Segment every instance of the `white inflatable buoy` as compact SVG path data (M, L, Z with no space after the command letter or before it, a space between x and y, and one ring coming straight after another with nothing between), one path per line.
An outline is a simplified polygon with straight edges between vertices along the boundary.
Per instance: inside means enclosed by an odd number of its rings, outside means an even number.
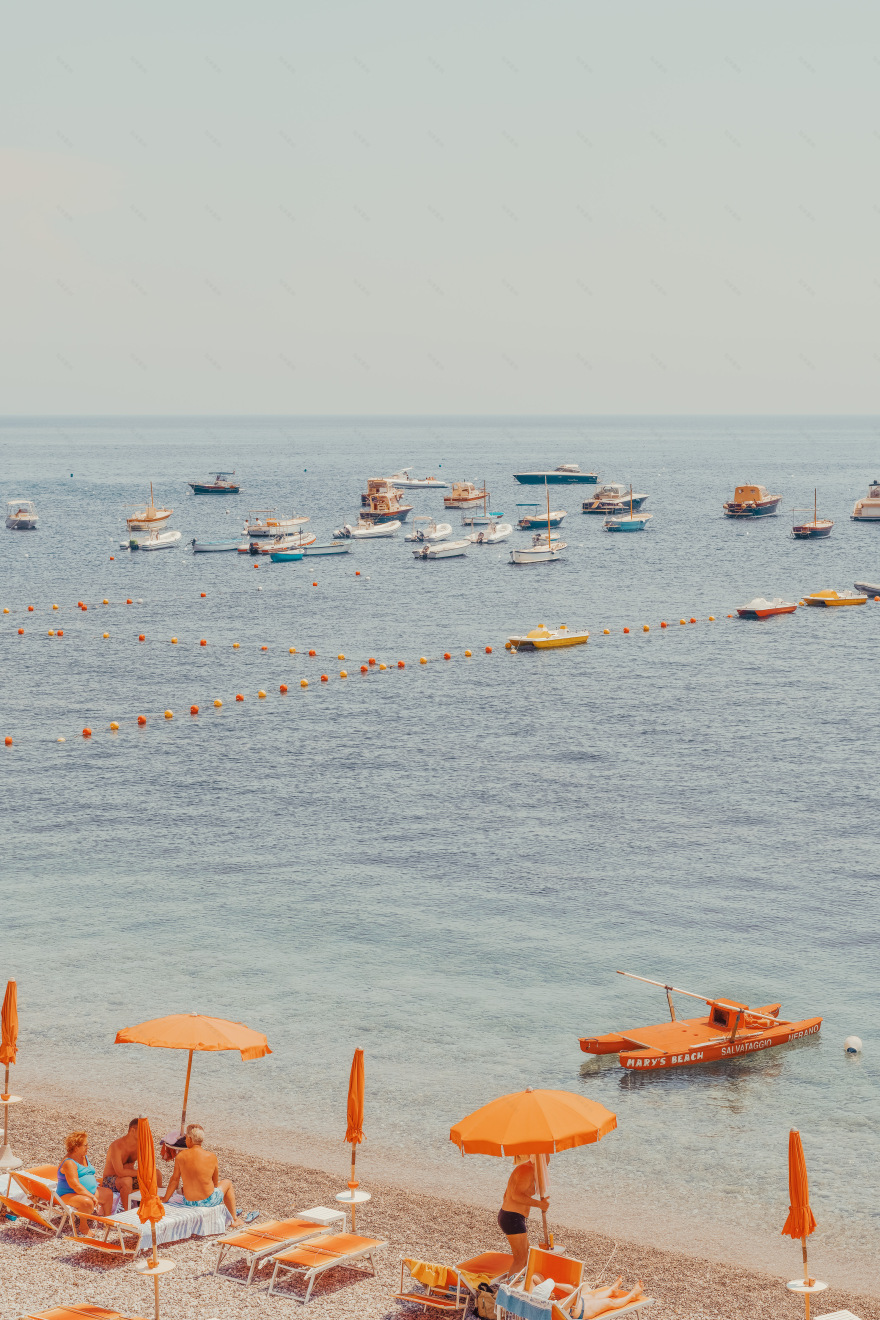
M862 1050L862 1040L858 1037L853 1035L846 1038L844 1042L844 1049L847 1054L859 1054Z

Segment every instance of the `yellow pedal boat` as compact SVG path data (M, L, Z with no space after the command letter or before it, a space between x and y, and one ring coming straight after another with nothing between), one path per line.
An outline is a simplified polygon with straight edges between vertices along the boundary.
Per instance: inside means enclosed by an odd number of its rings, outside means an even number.
M547 649L572 646L586 643L590 634L585 631L569 631L565 625L560 625L558 629L554 631L548 630L543 624L531 630L525 636L512 636L509 640L510 645L513 650L526 650Z
M804 603L809 606L823 606L828 607L858 605L864 605L867 601L867 596L856 591L847 591L840 593L834 590L823 590L804 596Z

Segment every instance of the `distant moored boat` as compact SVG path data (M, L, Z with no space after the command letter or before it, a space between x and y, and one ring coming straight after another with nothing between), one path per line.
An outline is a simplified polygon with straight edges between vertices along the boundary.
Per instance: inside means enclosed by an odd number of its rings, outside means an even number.
M577 464L562 464L551 470L540 470L514 474L514 479L521 484L596 484L598 479L597 473L583 473Z
M240 487L235 479L235 471L231 472L217 472L213 482L202 483L194 482L187 483L191 488L194 494L212 494L216 493L231 494L240 494Z

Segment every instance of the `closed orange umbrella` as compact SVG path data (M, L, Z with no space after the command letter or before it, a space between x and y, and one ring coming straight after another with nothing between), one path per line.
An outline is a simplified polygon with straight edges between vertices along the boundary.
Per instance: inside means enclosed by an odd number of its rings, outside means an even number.
M8 1126L9 1104L13 1101L10 1095L9 1074L10 1064L16 1064L18 1027L17 998L17 986L15 980L10 980L7 985L0 1014L0 1061L5 1067L5 1079L2 1098L4 1106L4 1126L3 1145L0 1151L0 1169L7 1169L20 1166L21 1161L12 1154L8 1144Z
M602 1105L583 1096L560 1090L527 1090L503 1096L478 1109L451 1128L450 1139L465 1153L533 1156L536 1168L536 1183L541 1193L547 1167L538 1157L597 1142L617 1127L617 1117ZM542 1211L545 1244L549 1242L546 1213Z
M165 1208L158 1195L158 1190L154 1142L149 1121L144 1115L138 1119L137 1142L137 1160L138 1182L141 1194L141 1200L137 1210L138 1217L141 1223L150 1222L152 1241L152 1269L156 1270L157 1264L156 1233L155 1224L165 1216ZM159 1274L153 1273L155 1297L155 1320L159 1320Z
M354 1193L359 1184L355 1176L356 1146L363 1141L364 1099L365 1082L364 1065L364 1051L358 1047L354 1053L350 1075L347 1105L347 1125L345 1143L351 1143L351 1176L348 1185L352 1193L351 1205L352 1213L352 1229L355 1230L355 1208Z
M816 1281L809 1277L806 1239L816 1229L816 1221L810 1206L807 1170L801 1138L798 1130L791 1128L789 1138L789 1212L781 1233L802 1242L805 1287L812 1287ZM805 1293L806 1316L809 1320L809 1293Z
M239 1023L192 1013L174 1015L149 1021L117 1032L115 1043L139 1043L152 1047L188 1050L189 1055L180 1130L182 1136L185 1129L186 1112L193 1053L197 1051L218 1051L239 1050L242 1060L258 1059L271 1053L266 1036Z

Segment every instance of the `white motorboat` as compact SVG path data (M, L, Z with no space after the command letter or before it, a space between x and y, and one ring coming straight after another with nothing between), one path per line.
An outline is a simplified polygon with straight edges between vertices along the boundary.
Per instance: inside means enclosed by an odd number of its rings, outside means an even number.
M419 479L412 477L412 467L400 471L385 480L397 487L409 489L448 489L448 484L433 476L429 476Z
M547 532L534 532L532 538L532 546L535 547L542 545L546 545L548 537ZM549 537L551 544L558 546L563 544L560 533L556 531L551 531Z
M345 524L333 534L334 538L343 537L358 539L373 539L394 536L403 524L399 520L379 523L374 523L367 519L360 518L356 524Z
M583 473L577 464L569 463L564 463L551 470L544 469L537 471L515 474L514 479L521 484L597 484L597 473Z
M550 544L544 539L540 544L522 548L511 548L510 553L510 562L519 565L558 561L561 557L560 551L565 548L565 543L559 542Z
M181 540L181 532L173 530L161 530L155 529L146 533L131 537L127 545L132 550L155 551L174 547Z
M305 534L301 531L297 533L290 533L277 536L268 541L263 538L256 538L247 543L247 547L239 547L253 554L269 554L283 551L302 550L318 541L315 533Z
M7 513L5 524L7 529L16 530L33 530L37 528L38 516L33 502L26 499L7 500Z
M513 532L513 524L493 520L487 527L471 534L468 539L474 545L489 545L496 544L507 539Z
M305 547L303 551L305 557L312 557L344 554L351 553L352 547L345 540L335 541L319 545L317 544L311 544Z
M858 499L855 504L851 516L852 520L868 521L880 519L880 481L875 480L870 483L868 496Z
M261 537L276 537L293 532L311 519L306 516L279 517L274 509L249 511L247 520L245 524L244 533L248 538Z
M234 552L240 547L240 540L222 541L206 541L200 542L193 538L191 542L193 553L205 553Z
M448 523L437 523L434 518L425 516L418 516L413 519L411 533L403 539L412 542L438 542L446 539L452 534L452 526Z
M427 543L412 552L414 557L428 560L441 559L465 556L470 543L469 539L457 541L446 541L434 544Z

